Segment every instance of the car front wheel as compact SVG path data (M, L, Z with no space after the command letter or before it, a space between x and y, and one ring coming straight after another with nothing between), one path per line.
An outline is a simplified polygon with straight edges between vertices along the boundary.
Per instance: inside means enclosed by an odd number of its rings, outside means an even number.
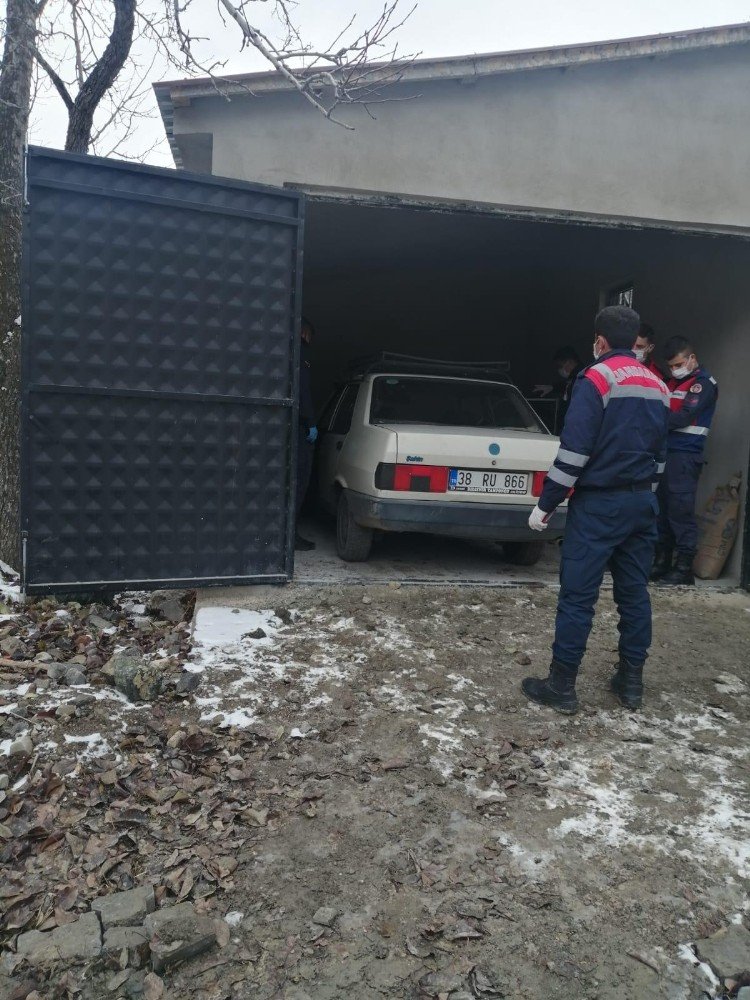
M342 491L339 496L337 507L337 554L344 561L351 562L366 561L369 556L372 544L373 530L357 524L353 518L345 492Z
M525 542L504 542L503 549L505 560L515 565L524 566L533 566L539 561L544 549L545 542L541 541L529 541Z

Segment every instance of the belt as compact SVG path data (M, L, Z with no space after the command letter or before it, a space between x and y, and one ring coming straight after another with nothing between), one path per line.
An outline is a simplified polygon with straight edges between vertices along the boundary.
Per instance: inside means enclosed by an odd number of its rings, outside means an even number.
M584 485L576 487L575 492L630 492L651 491L653 487L652 481L649 480L631 484L607 486L592 486Z

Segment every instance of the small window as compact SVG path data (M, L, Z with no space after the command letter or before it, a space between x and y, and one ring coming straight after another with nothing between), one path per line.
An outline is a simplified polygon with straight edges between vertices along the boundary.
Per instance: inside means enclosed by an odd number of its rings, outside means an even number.
M630 282L613 287L606 293L606 306L613 306L620 305L633 309L634 295L635 290L633 284Z
M346 387L341 397L340 402L331 426L331 433L342 435L347 434L350 428L359 388L359 384L351 384Z

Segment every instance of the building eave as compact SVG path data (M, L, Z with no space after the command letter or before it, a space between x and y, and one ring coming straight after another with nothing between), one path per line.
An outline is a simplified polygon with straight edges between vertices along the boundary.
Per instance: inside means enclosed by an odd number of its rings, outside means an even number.
M741 23L707 28L581 44L442 58L419 59L405 65L400 74L402 82L420 84L451 80L469 82L480 77L547 69L560 69L622 60L651 58L691 51L715 49L750 43L750 21ZM234 75L218 78L197 78L158 82L153 85L165 129L177 166L181 166L179 150L175 141L173 129L175 106L200 98L228 98L291 91L293 85L276 71ZM383 74L392 75L393 66L383 64Z

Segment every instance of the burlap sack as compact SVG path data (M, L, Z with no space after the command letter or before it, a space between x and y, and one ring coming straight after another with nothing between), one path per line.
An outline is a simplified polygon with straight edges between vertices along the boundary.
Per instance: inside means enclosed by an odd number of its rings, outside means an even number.
M737 534L740 501L739 494L741 479L741 474L737 473L726 485L718 486L711 495L703 511L698 517L699 537L698 549L693 566L695 575L703 579L715 579L719 577L730 553Z

